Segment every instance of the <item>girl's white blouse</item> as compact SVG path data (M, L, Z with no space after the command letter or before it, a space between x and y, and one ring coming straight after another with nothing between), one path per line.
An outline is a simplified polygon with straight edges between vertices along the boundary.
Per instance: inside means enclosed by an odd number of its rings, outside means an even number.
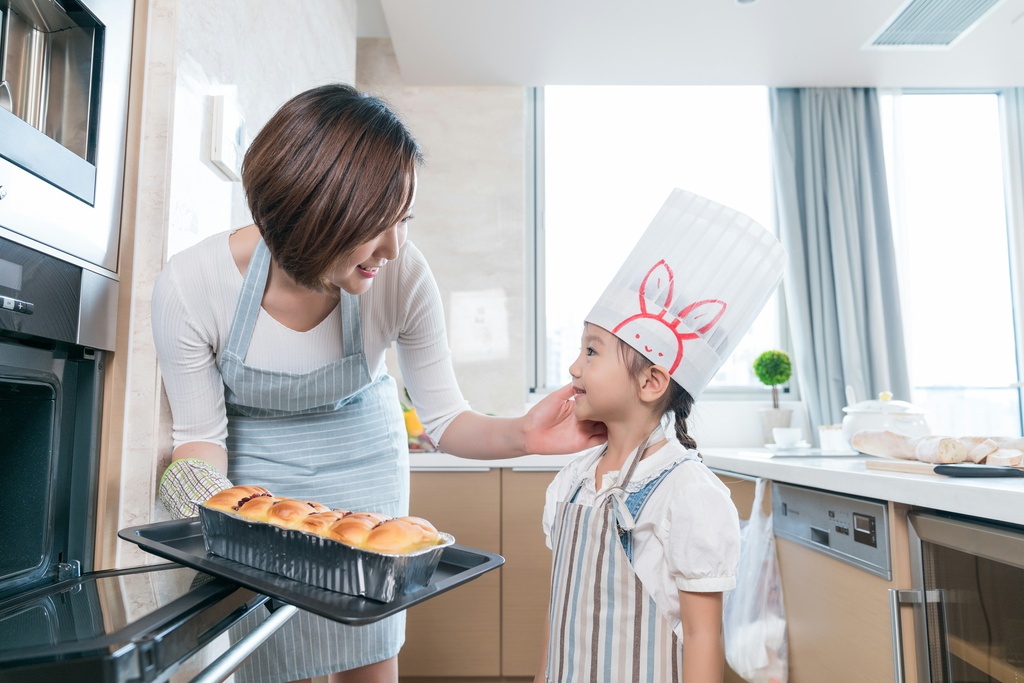
M678 465L653 491L637 519L633 535L633 567L644 586L653 597L660 610L670 618L677 633L682 636L679 591L704 592L725 592L735 587L740 548L738 514L727 487L700 461L690 460ZM604 476L600 491L595 486L596 466L604 446L587 451L564 467L547 489L543 525L549 549L557 502L568 500L582 480L583 484L575 503L590 505L604 498L604 492L616 483L619 472L610 472ZM673 464L697 454L686 449L674 438L669 438L665 446L639 462L626 491L633 494Z

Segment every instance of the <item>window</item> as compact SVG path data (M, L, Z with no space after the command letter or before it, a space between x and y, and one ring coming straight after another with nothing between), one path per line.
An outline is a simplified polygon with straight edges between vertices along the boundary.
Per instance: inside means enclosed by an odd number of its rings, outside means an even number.
M895 94L881 97L891 209L897 253L903 319L913 396L907 398L926 411L932 433L958 435L1009 435L1021 433L1021 411L1016 347L1009 247L1000 132L999 94Z
M542 216L539 242L541 283L536 294L540 303L537 384L542 388L557 388L569 381L568 368L577 355L584 317L674 187L683 188L744 212L769 229L773 229L769 105L766 87L717 87L567 86L544 88L537 119L544 148L538 150L538 205ZM764 350L783 347L780 297L777 293L709 386L708 393L739 389L760 394L769 389L759 384L751 369L755 357Z

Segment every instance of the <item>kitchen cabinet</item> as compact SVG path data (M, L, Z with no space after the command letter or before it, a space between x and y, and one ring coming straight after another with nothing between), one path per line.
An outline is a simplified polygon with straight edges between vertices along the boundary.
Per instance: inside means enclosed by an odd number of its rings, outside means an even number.
M407 610L406 642L399 656L399 669L402 676L431 677L500 676L501 630L500 588L501 574L501 570L488 573L475 580ZM430 520L438 529L452 534L459 544L501 554L501 522L500 508L501 488L501 470L483 468L479 471L471 471L413 472L411 476L410 513Z
M501 554L507 560L503 567L407 611L406 643L398 658L402 681L442 681L458 677L465 681L496 681L533 678L541 651L541 631L546 613L550 578L550 552L545 545L541 522L545 491L557 472L553 470L519 470L512 468L466 468L411 472L410 513L430 520L438 528L454 535L457 543Z
M887 508L888 539L892 578L887 579L777 535L776 546L786 609L790 683L893 681L893 652L889 588L909 589L911 582L907 518L908 506L890 502L882 504ZM729 487L742 519L749 518L755 479L726 472L716 472ZM904 652L914 652L911 606L901 608L903 631L901 635ZM906 657L905 681L912 683L918 680L916 662ZM731 669L725 677L726 683L743 683ZM766 493L765 512L771 512L770 488Z
M542 517L546 490L556 474L552 471L523 471L505 468L502 472L502 553L507 561L502 570L502 676L534 676L543 650L542 635L548 609L550 590L551 552L546 545L542 527Z

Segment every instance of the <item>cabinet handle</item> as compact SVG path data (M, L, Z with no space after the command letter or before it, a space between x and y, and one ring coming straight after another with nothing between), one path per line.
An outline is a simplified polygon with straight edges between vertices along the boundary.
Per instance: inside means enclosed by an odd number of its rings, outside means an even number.
M905 683L905 662L902 641L902 620L900 609L902 604L923 605L930 603L937 604L940 611L940 626L942 630L941 642L945 643L948 626L946 622L945 595L943 590L937 589L925 590L909 590L889 589L889 598L894 668L894 683ZM950 671L948 647L942 647L945 651L946 670Z
M888 589L891 626L894 675L894 683L905 683L905 677L904 656L902 638L902 625L900 591L896 589Z

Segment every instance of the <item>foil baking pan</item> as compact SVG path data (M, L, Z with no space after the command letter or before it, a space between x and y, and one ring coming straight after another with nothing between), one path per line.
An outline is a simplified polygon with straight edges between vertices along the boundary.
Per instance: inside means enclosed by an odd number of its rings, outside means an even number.
M328 590L387 603L428 584L445 548L454 543L454 536L440 532L442 542L435 546L407 554L385 554L358 549L337 541L313 534L248 520L236 515L199 506L200 519L205 545L209 552L243 564Z

